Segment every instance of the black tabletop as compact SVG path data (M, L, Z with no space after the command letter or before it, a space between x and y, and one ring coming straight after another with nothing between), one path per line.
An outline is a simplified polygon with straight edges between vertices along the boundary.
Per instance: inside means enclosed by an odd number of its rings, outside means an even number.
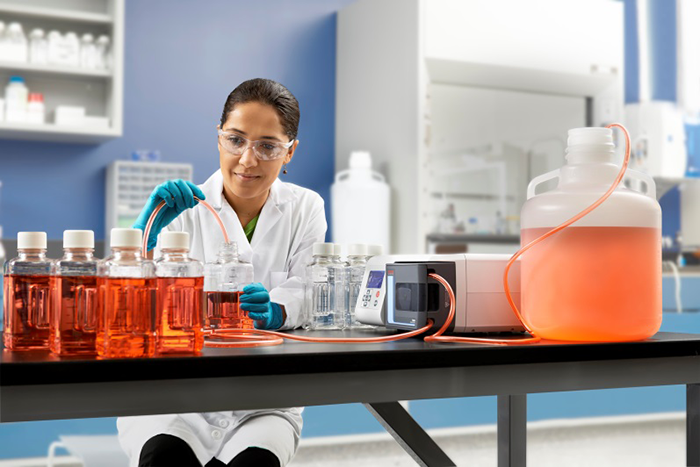
M473 344L427 344L420 338L412 338L396 342L373 344L316 344L287 341L280 346L237 349L205 348L202 354L197 356L165 356L150 358L101 360L95 357L81 357L59 358L46 351L12 352L3 349L0 355L0 386L129 381L271 375L434 368L447 367L468 367L525 363L542 363L693 356L700 355L700 335L661 332L644 341L617 343L598 343L545 341L535 344L507 346L489 346ZM338 332L313 332L314 336L337 337L364 337L388 334L386 330L354 330ZM293 331L302 335L306 331Z

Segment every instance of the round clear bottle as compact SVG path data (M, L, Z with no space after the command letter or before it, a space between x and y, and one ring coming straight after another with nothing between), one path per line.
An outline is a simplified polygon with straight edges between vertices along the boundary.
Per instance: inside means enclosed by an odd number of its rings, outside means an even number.
M17 242L18 256L5 263L4 268L4 347L9 350L47 350L49 346L51 303L51 275L53 274L54 262L46 257L47 237L45 232L19 232Z
M240 259L236 242L223 243L218 252L216 261L205 264L204 287L206 305L205 328L215 334L218 330L239 329L254 329L254 321L248 317L245 311L240 309L240 297L243 292L243 288L253 282L254 274L253 265Z
M97 287L98 259L94 257L94 232L89 230L65 230L63 236L64 256L55 263L52 291L54 310L51 317L50 344L51 351L59 355L96 355L96 336L98 313L98 291Z
M155 261L157 292L156 338L156 354L179 353L200 353L204 344L203 325L203 299L204 265L199 261L189 257L190 243L189 233L185 232L165 232L160 235L162 256Z
M348 247L348 265L346 269L346 276L348 284L348 311L347 316L348 326L355 328L366 326L355 320L355 309L360 293L367 264L368 246L364 244L350 244Z
M110 243L111 255L103 260L98 267L98 284L101 302L103 306L98 316L97 351L99 356L106 358L127 358L146 357L154 355L155 344L156 286L155 267L153 261L144 258L141 251L142 231L138 229L116 228L111 231Z
M659 330L662 316L661 287L661 209L656 199L654 180L646 174L628 169L624 176L645 187L643 192L632 190L620 184L610 197L594 210L570 226L539 243L523 254L521 264L522 314L535 333L545 339L576 341L628 341L648 338ZM535 178L528 186L527 199L522 208L521 242L524 246L582 211L603 195L613 183L621 167L614 163L615 154L611 128L579 128L570 130L568 135L567 164L562 168ZM537 185L556 178L560 179L557 188L535 195Z
M336 246L331 243L315 243L313 247L313 259L306 269L305 316L303 327L306 329L321 330L344 329L347 325L345 305L346 301L345 272L345 266L336 255Z

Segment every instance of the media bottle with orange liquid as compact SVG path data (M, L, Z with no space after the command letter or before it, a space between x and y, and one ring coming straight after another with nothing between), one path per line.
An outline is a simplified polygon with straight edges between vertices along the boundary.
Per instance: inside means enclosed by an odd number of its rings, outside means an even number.
M654 180L646 174L628 169L624 181L635 189L620 185L609 198L583 218L534 246L521 256L522 315L537 335L545 339L572 341L629 341L645 339L655 334L660 327L662 318L661 257L661 208L656 200ZM620 169L615 163L615 152L611 128L580 128L569 130L566 166L538 177L529 184L521 215L521 243L525 245L576 215L593 203L611 186ZM556 178L558 182L556 189L535 195L537 185Z
M98 282L100 306L100 312L98 316L97 351L99 356L105 358L131 358L153 356L155 349L156 283L154 262L143 257L141 251L142 231L138 229L116 228L111 231L110 245L112 253L99 264L98 271L99 275Z
M171 232L164 232L160 235L162 256L155 261L157 281L156 354L177 353L200 353L204 344L203 323L203 299L204 267L201 262L189 257L190 240L188 232Z
M252 264L246 262L239 259L236 241L222 244L216 261L205 265L204 287L206 304L205 327L215 335L218 330L237 329L254 329L254 324L252 319L248 317L246 312L240 309L239 299L244 287L253 282L254 273Z
M97 269L99 261L94 256L94 232L89 230L65 230L63 236L64 256L55 262L52 291L53 295L50 334L50 348L53 353L66 356L79 355L96 355L96 337L98 313Z
M45 232L19 232L17 242L18 256L4 264L4 313L3 338L5 348L9 350L48 350L51 307L51 278L54 262L46 257L47 237Z

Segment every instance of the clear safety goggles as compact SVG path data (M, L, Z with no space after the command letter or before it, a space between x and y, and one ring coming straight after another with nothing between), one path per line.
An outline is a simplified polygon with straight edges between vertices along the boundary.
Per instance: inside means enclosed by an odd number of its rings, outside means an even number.
M240 156L250 147L252 146L253 152L258 159L265 161L275 160L284 157L295 140L285 143L267 140L259 140L253 141L249 140L244 137L232 132L227 132L218 128L219 141L222 147L229 153L233 155Z

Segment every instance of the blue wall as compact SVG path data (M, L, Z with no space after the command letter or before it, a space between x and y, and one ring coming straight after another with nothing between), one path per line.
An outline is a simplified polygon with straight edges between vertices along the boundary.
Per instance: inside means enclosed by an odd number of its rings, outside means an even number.
M194 163L194 182L201 183L219 167L215 129L226 97L240 82L253 77L271 78L285 84L299 100L301 106L300 145L284 179L316 190L327 200L334 172L335 12L351 0L268 0L264 1L188 0L126 0L124 136L101 145L81 145L0 140L0 179L3 183L0 216L5 238L14 238L19 230L46 230L50 239L60 239L64 229L93 229L98 239L104 238L104 187L105 167L113 160L127 157L135 148L160 149L165 161Z

